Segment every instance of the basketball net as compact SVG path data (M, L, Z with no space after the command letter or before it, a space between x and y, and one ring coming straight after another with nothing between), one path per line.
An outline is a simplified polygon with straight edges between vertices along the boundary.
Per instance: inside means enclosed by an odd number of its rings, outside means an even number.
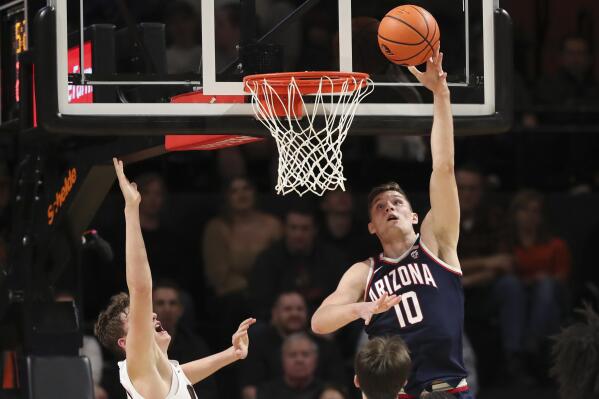
M344 182L341 146L353 121L358 104L373 91L373 85L367 74L359 74L331 72L329 76L324 71L320 76L306 78L308 74L317 75L322 73L304 73L286 74L286 79L275 80L276 74L246 77L244 81L246 91L251 93L253 108L258 119L270 132L276 142L279 154L276 193L285 195L294 191L301 196L308 192L321 196L326 190L345 189ZM307 95L313 96L313 103L306 103L303 98Z

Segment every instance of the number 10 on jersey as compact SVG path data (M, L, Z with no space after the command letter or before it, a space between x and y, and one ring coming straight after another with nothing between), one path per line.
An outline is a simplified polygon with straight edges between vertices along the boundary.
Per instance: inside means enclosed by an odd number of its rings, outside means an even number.
M395 311L401 328L421 322L423 320L423 316L416 293L412 290L401 295L401 301L397 304L393 306Z

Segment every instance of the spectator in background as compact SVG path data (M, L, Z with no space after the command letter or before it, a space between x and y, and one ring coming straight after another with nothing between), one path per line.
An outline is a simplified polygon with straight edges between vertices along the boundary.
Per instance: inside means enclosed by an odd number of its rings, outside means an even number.
M171 342L169 346L169 355L176 359L183 364L201 358L208 356L212 353L209 349L205 341L180 322L183 312L183 308L180 297L180 291L177 285L173 282L164 280L154 283L152 295L153 305L153 311L157 314L157 318L161 321L161 326L171 335ZM203 399L217 399L217 390L214 376L210 376L196 384L194 388L199 397Z
M527 302L529 307L527 336L525 342L527 348L531 349L536 353L540 344L551 334L557 332L561 316L562 304L560 293L569 275L571 267L571 254L565 241L549 233L543 214L543 208L544 200L541 194L532 190L522 190L515 195L510 208L511 238L517 274L527 288Z
M302 44L302 25L300 20L294 22L285 24L282 28L278 30L274 36L269 42L278 44L283 47L283 71L290 71L295 70L297 62ZM295 10L295 6L289 0L256 0L256 13L258 17L259 30L261 34L265 34Z
M334 290L347 262L344 254L327 244L317 239L317 228L315 216L312 210L306 207L295 207L287 212L285 219L284 238L282 242L275 244L258 256L250 280L250 294L255 308L253 312L263 319L268 319L271 308L278 294L285 291L296 290L305 298L311 313L328 294Z
M142 198L139 208L140 223L149 261L152 266L153 279L158 280L165 279L175 281L181 288L181 300L185 310L183 318L184 323L189 323L188 316L195 314L193 299L187 290L195 288L192 280L188 278L191 268L196 262L193 255L191 240L186 236L180 234L178 229L172 227L168 222L167 213L167 189L166 184L162 176L156 173L150 172L140 174L135 180ZM114 263L111 268L111 272L122 278L118 292L124 289L121 282L125 280L124 276L125 266L125 230L122 224L102 229L103 236L110 243L114 253Z
M367 258L381 251L380 244L373 235L368 234L367 230L355 222L354 205L354 198L350 192L337 190L326 192L320 206L323 217L323 225L319 236L324 241L346 255L351 264ZM356 345L363 331L363 320L356 320L336 333L335 338L342 350L342 355L348 365L353 361Z
M83 345L80 349L80 355L85 356L89 359L90 363L94 388L94 399L108 399L108 395L106 391L102 386L102 376L104 363L100 344L94 336L84 333L83 338ZM72 302L74 306L78 309L73 296L70 292L63 291L55 294L55 302Z
M142 197L139 209L141 226L144 240L147 248L148 258L152 266L153 277L157 280L162 279L172 279L183 286L186 282L183 271L192 264L187 241L178 234L176 230L164 222L165 206L167 198L167 190L165 182L161 175L154 173L145 173L138 176L135 180ZM124 256L119 259L124 259Z
M456 178L460 203L460 239L458 245L458 252L462 265L465 300L465 329L477 355L482 380L487 375L497 375L497 362L494 343L490 341L497 327L489 323L490 319L498 318L498 328L508 374L515 378L528 379L524 371L522 355L522 342L525 321L524 292L522 285L512 272L514 261L502 236L501 211L489 203L484 194L484 177L480 169L473 165L464 165L456 170Z
M549 105L574 107L595 105L599 104L599 85L593 74L591 45L587 39L581 36L569 35L564 38L561 43L560 66L555 76L547 76L538 81L537 103Z
M369 235L366 229L360 229L354 222L355 217L354 212L354 202L352 194L348 191L337 190L326 192L320 206L323 214L324 227L321 231L321 236L324 241L334 246L339 250L348 254L348 258L352 263L366 258L376 252L380 251L380 247L373 236Z
M349 399L348 391L344 387L335 385L328 384L327 383L318 397L318 399Z
M291 291L280 294L272 310L271 325L261 330L257 329L252 337L252 350L243 364L240 375L243 399L256 399L256 388L268 380L277 378L283 375L283 370L281 366L281 346L286 338L293 334L300 333L306 333L317 346L319 355L316 364L315 375L323 381L333 382L343 384L345 377L343 363L339 349L334 342L310 334L308 328L308 315L305 301L299 293Z
M180 73L200 72L202 59L201 36L199 18L194 9L189 3L182 1L175 1L166 5L166 28L167 50L166 54L167 60L167 71L169 74Z
M256 192L252 182L242 176L231 180L226 186L224 195L225 197L223 213L208 222L204 231L202 249L205 273L208 281L215 293L218 302L217 306L221 324L223 328L231 328L230 323L247 314L249 296L248 292L249 280L257 256L282 237L282 225L276 217L256 209Z
M216 73L223 72L224 68L238 58L238 46L240 42L240 29L241 9L240 4L229 3L221 6L215 11L215 21Z
M336 26L335 19L337 18L330 9L325 8L333 2L323 2L321 7L313 7L303 18L303 36L301 54L298 59L297 70L316 71L325 71L339 68L339 64L330 66L333 61L332 36L333 38L331 27Z
M566 328L555 337L552 352L554 364L550 374L557 380L561 399L594 399L599 397L599 350L599 316L590 305L586 305L584 309L579 309L577 313L582 315L583 319Z
M317 399L319 393L323 387L323 383L316 377L315 372L318 359L318 347L311 337L307 334L303 332L297 332L286 337L282 345L281 352L283 375L265 383L258 388L257 395L257 399Z

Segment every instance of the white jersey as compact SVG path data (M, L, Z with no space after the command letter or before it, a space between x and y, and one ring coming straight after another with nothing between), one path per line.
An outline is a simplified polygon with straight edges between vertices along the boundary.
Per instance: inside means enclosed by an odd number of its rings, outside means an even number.
M198 399L191 383L186 376L177 361L169 360L171 366L173 371L170 389L165 399ZM119 362L118 361L120 382L126 391L129 399L143 399L145 398L136 391L127 373L126 360Z

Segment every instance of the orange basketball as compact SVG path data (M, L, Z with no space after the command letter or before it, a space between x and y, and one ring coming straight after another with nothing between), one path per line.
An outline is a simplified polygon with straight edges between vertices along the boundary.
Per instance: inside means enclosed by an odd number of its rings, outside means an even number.
M383 54L392 62L399 65L412 66L419 65L426 62L427 59L432 56L434 47L440 40L440 31L437 23L435 19L428 11L421 7L413 5L403 5L395 8L388 12L380 23L378 30L378 40L379 46Z

